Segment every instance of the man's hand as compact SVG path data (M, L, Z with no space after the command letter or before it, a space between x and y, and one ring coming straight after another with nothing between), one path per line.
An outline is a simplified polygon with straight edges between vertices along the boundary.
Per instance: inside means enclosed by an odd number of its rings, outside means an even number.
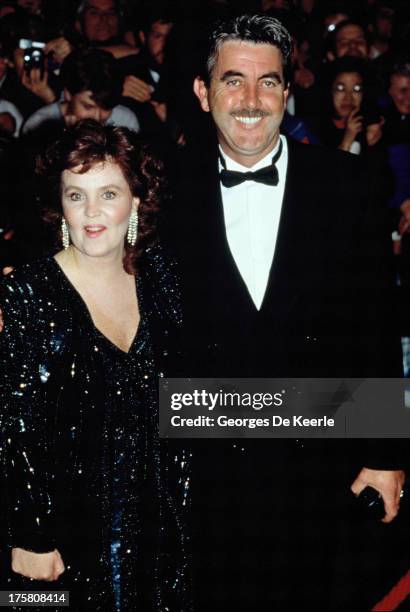
M39 554L25 550L21 548L12 548L12 570L17 573L31 579L47 581L54 581L58 579L61 574L66 570L60 554L56 548L53 552Z
M167 107L166 103L160 103L156 101L152 100L150 102L151 105L154 109L157 115L161 122L165 122L167 118Z
M369 486L375 489L382 496L384 504L385 515L381 522L390 523L397 515L399 510L400 496L405 480L405 473L401 470L375 470L367 468L363 468L351 486L351 490L355 495L359 495L363 489Z
M41 69L35 68L28 73L24 70L21 75L21 83L34 94L42 99L47 105L55 101L55 94L48 84L48 74L45 68L42 77L41 74Z
M45 55L52 53L54 59L56 63L61 64L64 60L71 52L73 48L67 39L61 36L50 41L45 45L44 51Z
M154 88L142 80L132 75L127 75L124 80L123 91L123 96L132 98L141 103L147 102L151 100L151 95L154 89Z

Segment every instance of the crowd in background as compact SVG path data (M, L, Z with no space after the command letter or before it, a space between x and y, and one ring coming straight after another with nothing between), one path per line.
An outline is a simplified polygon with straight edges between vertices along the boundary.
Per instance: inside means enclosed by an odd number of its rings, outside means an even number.
M402 293L402 336L410 336L408 309L410 302L410 52L410 8L406 0L195 0L188 1L94 0L0 0L0 265L2 270L43 253L49 245L40 223L40 207L36 201L33 173L35 156L61 129L89 117L105 123L128 127L138 132L154 146L170 168L177 153L206 141L210 127L209 117L200 111L192 93L192 79L200 72L209 26L215 19L245 12L267 12L280 19L291 33L294 43L291 90L282 127L284 134L301 142L339 148L353 155L360 155L368 171L369 183L384 206L386 227L395 256L397 281Z

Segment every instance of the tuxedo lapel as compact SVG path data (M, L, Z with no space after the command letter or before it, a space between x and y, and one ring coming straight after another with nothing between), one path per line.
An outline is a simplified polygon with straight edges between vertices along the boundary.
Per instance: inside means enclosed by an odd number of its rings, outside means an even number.
M261 311L275 312L274 320L280 325L283 318L291 311L293 306L300 296L306 277L306 270L303 264L303 257L302 246L304 233L309 231L309 221L306 217L306 212L303 207L304 199L303 188L304 182L301 178L304 169L300 167L297 152L288 139L288 161L286 177L286 182L276 245Z
M224 300L226 307L226 313L228 317L232 316L232 300L235 304L235 308L240 309L241 313L251 315L256 312L255 306L231 252L227 238L219 175L218 158L214 156L206 174L209 178L206 189L203 195L202 212L200 216L203 222L201 231L203 236L202 244L207 245L207 268L212 271L211 283L213 287L209 295L216 296L220 303L222 294L229 298ZM220 304L217 309L220 310Z

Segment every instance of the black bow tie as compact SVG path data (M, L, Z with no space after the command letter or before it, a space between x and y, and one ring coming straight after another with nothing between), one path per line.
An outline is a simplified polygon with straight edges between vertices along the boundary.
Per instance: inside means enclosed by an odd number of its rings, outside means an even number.
M282 152L282 141L281 141L277 152L273 158L271 165L262 168L256 171L241 172L235 171L227 170L224 158L220 156L221 163L224 167L220 172L220 179L223 185L228 188L238 185L246 181L253 181L268 185L276 186L279 180L278 171L275 164L279 158Z

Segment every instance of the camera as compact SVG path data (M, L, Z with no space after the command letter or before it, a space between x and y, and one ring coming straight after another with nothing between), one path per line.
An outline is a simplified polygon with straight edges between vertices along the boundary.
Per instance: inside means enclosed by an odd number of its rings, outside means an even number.
M42 77L43 76L45 65L45 56L43 50L45 43L37 41L32 41L28 39L20 39L19 44L19 48L23 49L24 55L24 71L28 74L34 69L39 69Z

